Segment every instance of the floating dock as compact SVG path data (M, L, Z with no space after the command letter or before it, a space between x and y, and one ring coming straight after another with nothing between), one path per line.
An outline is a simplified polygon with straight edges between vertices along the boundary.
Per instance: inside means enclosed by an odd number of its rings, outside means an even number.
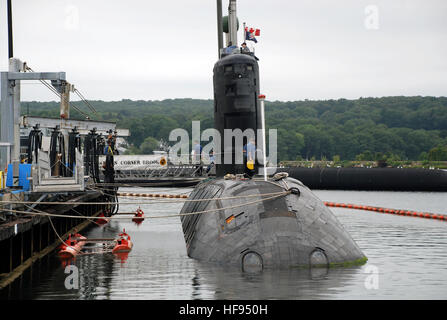
M289 167L279 169L286 172L292 177L299 180L311 189L353 190L378 191L434 191L447 192L447 171L443 170L414 168L317 168Z

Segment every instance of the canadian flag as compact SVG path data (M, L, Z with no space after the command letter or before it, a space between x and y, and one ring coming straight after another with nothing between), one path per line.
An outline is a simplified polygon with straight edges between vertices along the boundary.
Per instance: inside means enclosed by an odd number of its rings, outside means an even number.
M250 29L247 27L245 28L247 32L251 33L255 36L260 36L260 29L258 29L250 28Z

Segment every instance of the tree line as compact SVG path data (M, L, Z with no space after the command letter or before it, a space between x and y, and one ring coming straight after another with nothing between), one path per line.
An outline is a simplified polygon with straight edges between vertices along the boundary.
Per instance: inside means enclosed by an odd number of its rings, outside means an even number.
M351 160L426 160L443 161L447 160L447 97L408 97L399 96L393 97L326 100L285 101L265 101L266 127L278 130L278 161L297 160L330 160L334 159ZM128 128L132 134L128 139L130 153L149 153L157 146L156 142L162 139L167 141L171 130L181 127L191 133L191 121L201 121L201 130L213 127L213 100L184 98L149 101L124 99L120 101L89 101L98 112L90 117L95 120L116 121L119 128ZM22 102L22 113L36 116L59 117L59 102L33 102ZM82 119L82 115L72 108L71 118ZM83 102L74 102L80 108ZM86 113L88 108L83 108Z

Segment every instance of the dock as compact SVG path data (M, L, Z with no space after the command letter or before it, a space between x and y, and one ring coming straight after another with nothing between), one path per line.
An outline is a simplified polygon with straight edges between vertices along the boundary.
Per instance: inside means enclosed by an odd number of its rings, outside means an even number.
M55 232L65 239L71 233L82 231L86 227L91 224L91 221L83 219L72 219L56 217L52 218L41 216L35 216L17 215L0 224L0 289L5 288L17 278L29 267L35 262L50 253L61 244ZM50 208L43 208L43 206L37 206L49 213L53 213L72 215L80 214L93 217L104 211L104 205L77 205L76 202L95 202L103 195L98 191L86 191L78 194L74 193L66 196L67 203L72 201L72 204L60 205L55 205ZM52 201L59 198L58 194L47 196L45 201ZM11 210L22 209L19 205ZM5 199L4 195L0 199Z
M117 137L129 136L129 130L116 128L116 123L92 120L92 117L70 101L70 93L76 93L94 114L96 111L75 86L67 80L66 72L35 72L29 64L13 56L12 32L11 1L8 1L9 57L9 70L0 72L1 96L0 169L0 290L7 287L35 262L55 250L70 234L80 232L94 222L93 218L102 213L109 216L117 212L117 193L118 187L114 186L114 163L113 159ZM38 81L60 99L60 118L49 118L21 116L21 82ZM84 116L84 120L70 118L70 108L75 109ZM104 163L100 163L99 156L105 154ZM95 185L102 183L109 185Z

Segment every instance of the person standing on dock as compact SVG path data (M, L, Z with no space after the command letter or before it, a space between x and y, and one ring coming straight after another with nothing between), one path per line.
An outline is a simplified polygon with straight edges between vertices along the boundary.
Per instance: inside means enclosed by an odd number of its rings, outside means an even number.
M193 154L193 163L196 164L197 173L200 175L202 175L201 157L202 147L197 139L194 141Z

